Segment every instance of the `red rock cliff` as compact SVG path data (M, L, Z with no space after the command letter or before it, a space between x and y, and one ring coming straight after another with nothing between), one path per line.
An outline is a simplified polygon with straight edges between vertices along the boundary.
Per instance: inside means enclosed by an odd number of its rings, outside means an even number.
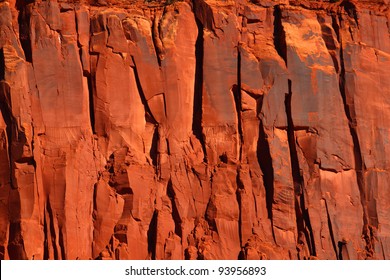
M390 74L389 0L348 1L263 0L125 1L119 0L94 2L11 0L0 4L0 259L377 259L390 259Z

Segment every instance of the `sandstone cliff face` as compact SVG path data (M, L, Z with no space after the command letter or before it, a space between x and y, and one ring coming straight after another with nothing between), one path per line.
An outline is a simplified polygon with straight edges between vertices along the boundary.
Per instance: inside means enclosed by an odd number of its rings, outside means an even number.
M390 78L389 0L347 1L230 0L158 1L104 1L76 3L72 1L9 1L0 4L0 259L365 259L390 259L390 253Z

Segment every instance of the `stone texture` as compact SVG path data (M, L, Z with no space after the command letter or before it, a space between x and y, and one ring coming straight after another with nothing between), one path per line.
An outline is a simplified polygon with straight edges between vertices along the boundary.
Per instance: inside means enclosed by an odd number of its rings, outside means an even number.
M0 259L390 259L389 157L390 57L389 2L384 0L344 1L190 0L184 1L9 1L0 2Z

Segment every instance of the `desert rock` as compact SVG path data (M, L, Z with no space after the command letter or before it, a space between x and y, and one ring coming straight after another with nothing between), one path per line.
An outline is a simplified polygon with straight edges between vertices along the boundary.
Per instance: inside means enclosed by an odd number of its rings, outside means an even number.
M390 151L390 79L389 0L303 1L231 0L135 1L11 1L0 2L0 259L390 259L390 209L389 205Z

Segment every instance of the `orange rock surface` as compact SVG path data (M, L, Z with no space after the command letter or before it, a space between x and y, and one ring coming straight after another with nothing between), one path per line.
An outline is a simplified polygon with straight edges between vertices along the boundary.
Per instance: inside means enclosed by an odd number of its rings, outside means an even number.
M283 0L176 0L162 1L112 0L102 1L11 0L0 2L0 259L374 259L390 259L390 5L388 0L351 0L329 1Z

